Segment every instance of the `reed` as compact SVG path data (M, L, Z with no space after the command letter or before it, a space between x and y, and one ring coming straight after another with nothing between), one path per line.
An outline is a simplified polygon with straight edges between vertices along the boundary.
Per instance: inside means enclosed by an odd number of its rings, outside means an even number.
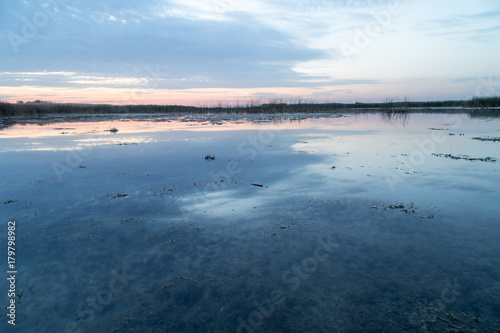
M276 98L265 101L258 99L242 102L228 103L221 101L212 104L197 106L171 105L124 105L55 103L40 100L12 103L0 101L0 116L17 116L47 114L108 114L141 113L165 114L172 113L289 113L307 113L361 111L382 112L389 116L411 112L414 109L433 111L432 108L467 108L477 110L489 110L500 107L500 95L491 97L475 97L469 100L453 101L412 102L407 98L401 101L391 98L381 103L314 103L300 99L286 100L282 98ZM492 110L492 112L498 114L500 110Z

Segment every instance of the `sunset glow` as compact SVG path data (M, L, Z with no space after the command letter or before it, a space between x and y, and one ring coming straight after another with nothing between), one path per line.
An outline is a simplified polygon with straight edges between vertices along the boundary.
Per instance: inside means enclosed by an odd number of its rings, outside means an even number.
M208 3L199 0L181 1L156 0L145 3L126 1L83 1L54 0L37 2L7 2L0 5L0 100L11 102L40 99L56 102L130 104L164 104L209 105L220 102L231 103L278 98L289 100L300 98L320 102L376 102L389 98L408 98L415 101L457 99L498 94L500 90L500 75L498 67L500 4L492 1L421 1L388 0L352 1L257 1L219 0Z

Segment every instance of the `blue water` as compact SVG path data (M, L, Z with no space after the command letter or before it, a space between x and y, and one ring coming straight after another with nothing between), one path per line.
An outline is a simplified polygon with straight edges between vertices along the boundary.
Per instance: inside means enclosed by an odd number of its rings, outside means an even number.
M1 332L251 332L434 332L438 331L491 332L500 329L500 239L498 198L500 193L500 143L472 139L500 137L500 119L444 114L411 114L409 118L388 120L377 114L349 115L285 115L280 117L240 115L147 116L134 115L78 119L35 119L0 130L0 206L1 218L0 243L7 248L7 221L16 221L16 328L7 323L6 309L1 324ZM5 281L1 297L7 307L9 286ZM6 259L0 277L6 281ZM490 157L493 161L467 160Z

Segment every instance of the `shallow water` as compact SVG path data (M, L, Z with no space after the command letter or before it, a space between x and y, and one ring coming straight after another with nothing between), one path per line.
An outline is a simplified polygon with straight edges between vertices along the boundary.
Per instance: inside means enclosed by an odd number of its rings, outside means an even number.
M411 114L409 118L386 119L378 114L261 116L201 115L168 117L136 115L90 118L74 122L64 118L35 120L0 131L0 205L2 221L1 244L6 244L8 221L16 221L17 304L15 332L311 332L368 332L474 330L485 332L500 329L500 274L499 185L500 142L472 138L500 138L500 119L444 114ZM11 329L4 314L1 331ZM1 292L4 305L9 303L6 292ZM0 273L5 282L6 269Z

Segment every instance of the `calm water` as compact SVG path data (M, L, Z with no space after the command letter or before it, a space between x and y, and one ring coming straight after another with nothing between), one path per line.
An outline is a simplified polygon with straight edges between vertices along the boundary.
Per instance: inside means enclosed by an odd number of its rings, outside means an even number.
M6 309L0 327L1 332L413 332L471 331L494 332L500 328L500 207L500 141L500 118L470 118L464 114L412 114L406 119L386 119L377 114L359 115L227 116L113 116L69 121L63 117L8 127L0 131L0 175L1 243L7 257L7 221L16 221L16 327L7 324ZM3 305L9 305L6 261L1 272Z

